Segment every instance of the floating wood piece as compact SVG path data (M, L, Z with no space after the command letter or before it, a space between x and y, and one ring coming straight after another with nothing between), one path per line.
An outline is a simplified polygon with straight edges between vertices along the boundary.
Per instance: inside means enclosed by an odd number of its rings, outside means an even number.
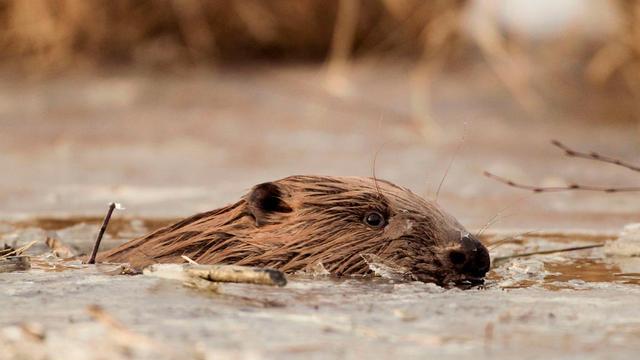
M185 267L186 272L190 274L210 281L219 282L250 283L264 285L285 286L287 282L285 275L280 271L272 269L227 265L194 265L190 264Z
M28 256L9 256L4 258L0 259L0 273L6 272L21 271L29 270L31 268L30 257Z
M221 282L244 283L277 286L285 286L287 282L285 275L280 271L272 269L250 267L231 265L206 265L184 264L154 264L144 269L142 274L164 278L179 280L196 287L202 287L203 281L217 283Z

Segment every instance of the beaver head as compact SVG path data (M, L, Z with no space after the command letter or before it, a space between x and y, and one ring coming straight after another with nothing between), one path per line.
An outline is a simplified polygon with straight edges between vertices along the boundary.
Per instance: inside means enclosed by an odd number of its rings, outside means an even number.
M490 261L487 249L459 223L435 204L418 196L407 189L382 180L356 177L293 176L284 179L257 185L237 203L220 209L196 215L123 245L100 256L101 260L130 262L134 267L142 267L155 262L181 262L180 256L185 255L202 264L219 263L271 267L287 271L303 270L320 263L330 272L338 275L365 274L371 271L364 257L371 255L402 270L406 279L444 284L463 281L480 282L489 269Z

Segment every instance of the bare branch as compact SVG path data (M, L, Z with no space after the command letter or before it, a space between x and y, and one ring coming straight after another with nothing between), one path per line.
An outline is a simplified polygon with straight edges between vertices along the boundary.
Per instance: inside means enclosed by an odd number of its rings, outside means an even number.
M620 160L612 157L604 156L596 152L590 152L588 153L576 151L570 148L557 140L552 140L551 143L553 145L564 151L566 156L586 159L598 161L612 164L623 167L629 169L633 171L640 172L640 167Z
M517 183L509 179L485 171L484 174L487 177L495 180L512 187L532 191L537 193L544 192L582 191L593 191L610 193L619 192L640 192L640 187L605 187L574 184L570 184L566 186L548 187L535 186Z

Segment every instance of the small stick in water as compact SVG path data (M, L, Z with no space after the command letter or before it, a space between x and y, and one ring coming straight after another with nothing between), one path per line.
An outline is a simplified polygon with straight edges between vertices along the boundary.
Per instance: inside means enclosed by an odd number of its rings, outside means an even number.
M98 235L95 242L91 255L88 261L88 264L95 264L95 260L99 249L102 238L106 230L113 212L117 207L120 208L119 204L113 203L113 202L109 204L108 211L104 219Z
M492 268L500 265L506 261L515 258L527 257L535 255L544 255L564 252L568 252L596 248L604 247L604 244L595 244L591 245L579 246L574 247L555 249L536 251L517 254L494 258L492 262Z

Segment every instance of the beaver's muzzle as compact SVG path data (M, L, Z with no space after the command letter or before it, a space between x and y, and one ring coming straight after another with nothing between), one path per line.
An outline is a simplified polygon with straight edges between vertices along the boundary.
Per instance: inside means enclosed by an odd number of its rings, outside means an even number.
M460 247L449 251L448 257L455 270L461 276L463 280L467 280L473 282L481 282L485 275L490 270L490 257L487 249L479 240L472 235L467 233L462 235L460 241Z

